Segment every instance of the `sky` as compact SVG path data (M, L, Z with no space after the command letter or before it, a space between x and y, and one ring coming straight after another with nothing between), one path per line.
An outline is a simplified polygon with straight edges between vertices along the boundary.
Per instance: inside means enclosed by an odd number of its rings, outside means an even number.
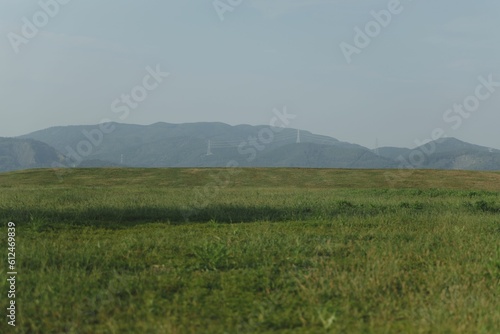
M0 0L0 137L16 136L53 126L92 124L108 121L137 124L203 122L222 122L230 124L267 125L274 116L273 109L285 110L295 116L288 126L373 148L382 146L413 147L432 138L436 132L476 144L500 149L500 0L427 0L182 0L118 0Z

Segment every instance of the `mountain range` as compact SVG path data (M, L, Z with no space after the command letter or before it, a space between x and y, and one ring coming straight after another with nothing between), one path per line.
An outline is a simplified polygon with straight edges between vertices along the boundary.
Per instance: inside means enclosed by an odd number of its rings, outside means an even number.
M350 168L388 169L393 168L448 169L481 170L500 170L500 150L470 144L454 138L442 138L413 149L392 147L384 147L374 150L355 144L301 130L264 126L239 125L233 126L222 123L190 123L180 124L158 123L150 125L137 125L114 123L96 125L52 127L15 138L0 138L0 171L50 167L220 167L228 166L257 167Z

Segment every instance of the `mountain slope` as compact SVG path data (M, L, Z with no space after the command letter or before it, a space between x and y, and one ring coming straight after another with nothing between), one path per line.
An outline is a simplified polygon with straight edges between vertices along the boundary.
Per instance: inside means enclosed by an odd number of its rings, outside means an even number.
M255 165L258 166L264 165L267 161L274 161L270 166L277 167L292 167L315 168L393 168L397 166L392 160L377 156L369 150L365 148L352 145L351 147L332 145L324 145L312 143L302 143L298 144L290 144L269 152L264 152L261 156L256 159Z
M454 138L443 138L438 140L427 143L413 149L395 148L384 147L378 150L380 155L397 160L403 165L410 165L415 168L438 169L477 170L500 170L500 150L485 147L464 142Z
M51 167L52 163L56 162L60 163L64 161L64 157L52 147L42 142L31 139L0 138L0 171L6 171L33 168L40 168Z

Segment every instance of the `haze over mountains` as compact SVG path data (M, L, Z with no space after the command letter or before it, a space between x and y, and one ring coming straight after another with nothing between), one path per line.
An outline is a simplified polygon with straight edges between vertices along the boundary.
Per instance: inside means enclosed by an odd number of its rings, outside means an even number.
M65 161L65 157L52 147L42 142L31 139L4 138L0 137L0 171L6 171L22 169L36 168L51 167L53 163L61 163Z
M103 125L51 127L16 138L0 138L0 171L48 167L106 167L111 166L144 167L222 167L227 166L260 167L352 168L418 168L484 170L500 170L500 150L469 144L453 138L444 138L436 142L431 142L415 149L387 147L371 150L362 146L344 142L331 137L318 135L303 130L244 125L231 126L223 123L195 123L179 124L157 123L148 126L113 123Z

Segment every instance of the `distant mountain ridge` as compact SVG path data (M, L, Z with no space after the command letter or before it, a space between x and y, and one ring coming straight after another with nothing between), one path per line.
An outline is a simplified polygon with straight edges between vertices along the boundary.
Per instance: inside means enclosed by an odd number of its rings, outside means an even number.
M372 166L379 168L389 168L395 165L392 160L382 157L378 157L370 150L359 145L342 142L332 137L317 135L307 131L283 128L272 128L265 126L237 125L233 126L222 123L197 123L179 124L157 123L148 126L110 123L113 131L102 136L98 135L97 126L78 126L56 127L35 132L21 137L35 139L49 144L68 157L76 166L90 158L135 167L224 167L230 162L235 162L238 166L249 167L257 166L262 167L270 166L281 167L321 167L368 168Z
M379 155L399 162L399 168L409 165L414 168L433 169L449 169L472 170L500 170L500 150L485 147L464 142L454 138L441 138L441 139L427 143L413 149L388 147L384 147L377 150Z
M42 168L51 167L53 162L57 162L61 163L65 160L64 156L52 147L45 143L31 139L4 138L0 137L0 172L5 171L26 169L35 168Z
M103 125L54 127L34 132L20 137L16 140L34 140L52 148L53 152L52 161L47 166L71 167L100 167L117 166L140 167L222 167L226 166L259 167L349 168L386 169L394 168L494 170L500 170L500 151L468 143L452 138L443 138L435 142L431 142L414 149L389 147L384 147L374 150L355 144L343 142L335 138L314 134L308 131L285 128L271 128L267 126L238 125L234 126L222 123L188 123L180 124L158 123L150 125L137 125L114 123L108 123ZM16 168L34 168L47 165L47 158L43 163L27 164L17 164Z

